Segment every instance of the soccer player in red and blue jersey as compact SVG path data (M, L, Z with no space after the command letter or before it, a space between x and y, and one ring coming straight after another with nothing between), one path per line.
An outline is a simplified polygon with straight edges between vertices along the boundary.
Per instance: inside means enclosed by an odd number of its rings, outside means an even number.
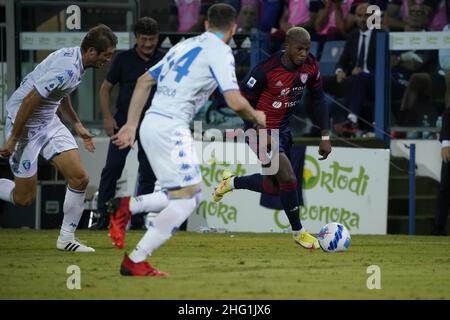
M214 192L213 197L215 201L220 201L224 194L235 189L245 189L279 196L293 231L294 240L303 247L310 249L320 248L317 239L305 231L300 221L299 214L298 182L290 161L290 153L293 142L291 133L288 125L295 108L299 104L306 87L310 92L313 100L315 117L322 132L322 139L319 146L320 161L326 159L331 151L331 145L329 137L329 119L328 110L325 104L321 78L317 60L309 51L311 42L309 33L302 27L293 27L286 33L286 50L277 53L254 68L244 79L241 84L241 91L256 110L264 111L266 118L266 128L269 132L274 129L279 129L278 151L279 159L279 167L276 174L270 175L258 174L239 177L235 177L231 171L224 172L223 179ZM246 122L246 129L252 128L253 124Z

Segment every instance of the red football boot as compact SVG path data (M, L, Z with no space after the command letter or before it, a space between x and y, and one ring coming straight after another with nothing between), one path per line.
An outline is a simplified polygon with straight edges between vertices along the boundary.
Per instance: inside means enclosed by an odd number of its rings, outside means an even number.
M142 276L161 277L165 277L170 275L166 272L162 272L156 269L147 262L145 261L137 263L133 262L128 256L125 252L124 258L122 262L120 270L120 274L124 276Z
M127 197L115 198L111 200L106 203L107 209L110 219L110 223L109 234L112 240L113 245L115 245L118 249L122 249L125 245L125 236L126 228L130 220L132 215L129 209L130 196Z

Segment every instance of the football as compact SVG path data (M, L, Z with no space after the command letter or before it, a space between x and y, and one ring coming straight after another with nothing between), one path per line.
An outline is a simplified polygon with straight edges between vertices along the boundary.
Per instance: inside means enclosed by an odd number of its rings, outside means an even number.
M340 252L347 251L349 247L351 242L351 238L350 234L348 230L344 225L337 223L330 223L321 228L318 237L319 243L322 249L327 252Z

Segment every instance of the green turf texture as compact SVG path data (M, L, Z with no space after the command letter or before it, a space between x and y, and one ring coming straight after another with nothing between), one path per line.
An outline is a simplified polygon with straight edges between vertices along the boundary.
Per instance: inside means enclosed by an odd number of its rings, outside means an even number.
M119 274L119 268L124 252L113 247L105 231L78 230L77 236L96 249L96 253L73 253L56 251L55 246L58 231L0 229L0 299L291 299L295 300L314 299L450 299L450 237L400 236L353 236L350 250L344 253L326 253L321 250L311 252L296 245L289 234L227 233L223 234L179 232L154 254L149 260L156 267L171 274L169 278L133 277L124 277ZM78 265L81 271L81 290L68 290L66 283L70 275L66 272L69 265ZM381 273L381 289L367 289L367 280L371 275L366 272L369 265L379 265ZM143 230L128 232L126 250L130 251L143 234Z

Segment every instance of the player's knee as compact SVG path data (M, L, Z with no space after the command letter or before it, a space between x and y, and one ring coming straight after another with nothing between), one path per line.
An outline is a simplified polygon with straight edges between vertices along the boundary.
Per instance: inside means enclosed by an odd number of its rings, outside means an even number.
M269 180L264 179L262 185L264 193L266 193L270 195L279 195L279 190L280 192L278 185L277 185L273 183Z
M174 190L170 190L169 193L169 198L192 198L198 193L200 189L200 185L198 184L194 185L193 185L181 188L181 189Z
M25 207L30 205L34 202L35 198L35 193L19 194L14 193L13 197L14 201L14 204Z
M86 172L79 172L81 173L77 174L70 178L68 182L70 187L73 189L78 190L84 190L86 189L88 185L90 180L89 177Z
M287 175L279 179L280 186L283 185L297 185L297 179L295 175Z

